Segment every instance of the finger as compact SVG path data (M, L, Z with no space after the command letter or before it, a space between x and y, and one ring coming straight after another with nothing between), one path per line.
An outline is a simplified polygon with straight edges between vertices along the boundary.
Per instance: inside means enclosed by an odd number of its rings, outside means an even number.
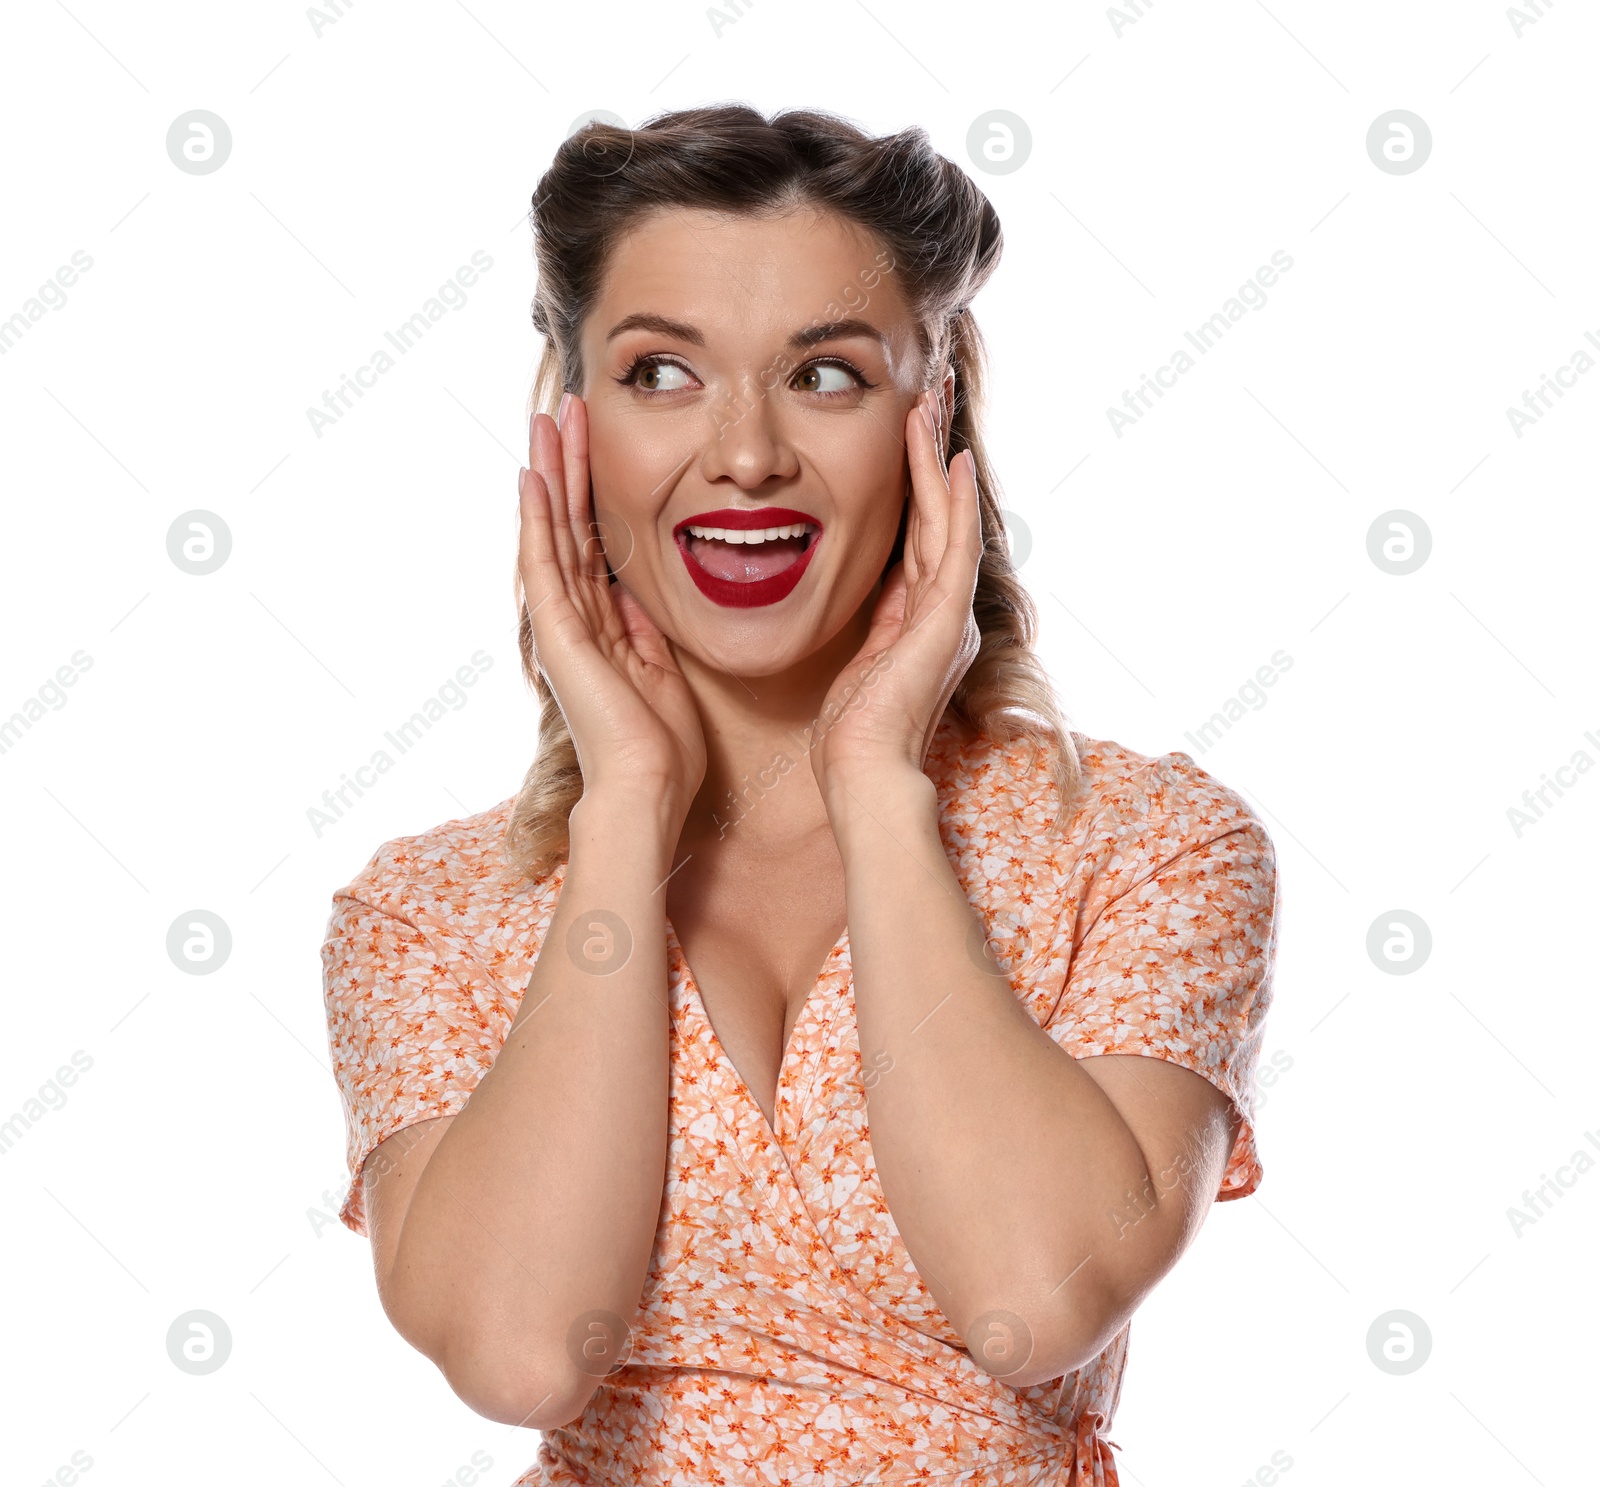
M547 414L536 411L530 416L529 429L527 467L529 471L538 473L548 485L560 480L560 471L549 468L548 447L542 427L552 421Z
M609 586L609 598L628 642L643 661L666 670L676 670L676 665L663 634L633 593L620 580L617 584Z
M948 479L949 471L948 447L950 432L946 420L946 412L940 384L929 391L930 408L933 415L935 439L935 451L942 471Z
M867 636L861 647L862 654L874 654L888 649L903 634L908 598L908 577L903 560L893 566L885 577L872 613Z
M571 523L578 539L579 571L587 577L605 580L607 573L602 536L595 524L589 465L589 433L586 402L575 394L570 394L559 427L563 464L563 475Z
M916 546L918 538L917 508L914 484L908 479L906 499L905 525L900 566L909 584L915 583L917 575ZM910 431L908 422L907 439L909 448Z
M971 619L981 548L979 537L979 509L973 454L967 449L951 462L949 483L946 488L949 510L944 546L926 584L914 593L907 629L913 633L937 618L937 625L928 633L944 633L952 650L964 641L953 626L964 631Z
M935 518L930 527L930 540L925 552L927 572L936 570L943 549L950 519L950 488L949 473L943 450L942 406L937 387L928 393L929 415L933 426L929 436L928 447L933 478L930 487L934 498L932 503Z
M908 477L908 505L903 553L904 575L909 589L915 587L922 570L920 549L923 529L920 513L921 509L916 472L916 456L917 440L925 430L924 414L925 394L919 396L908 411L904 430Z
M548 496L541 477L537 472L524 468L519 471L519 529L518 570L522 583L524 599L537 631L539 627L538 612L554 593L560 592L562 583L550 526Z
M951 592L965 596L969 611L981 557L981 515L973 452L967 448L951 462L948 495L946 538L937 576L941 586L948 586Z
M556 556L570 589L576 587L576 577L586 565L580 554L579 540L575 537L572 518L567 499L561 434L554 422L546 413L535 418L533 434L537 462L534 468L541 477L548 492L549 508Z
M564 511L537 471L524 471L522 506L524 521L519 558L529 613L535 662L567 710L574 697L584 694L572 691L574 677L582 674L576 651L593 651L601 642L602 632L616 625L606 593L580 581L574 589L570 574L562 568L557 533L564 524Z
M917 528L916 558L917 578L936 571L944 545L949 516L950 493L948 480L939 458L935 435L929 426L933 397L931 393L918 400L927 413L918 412L908 440L908 452L914 495L914 521Z

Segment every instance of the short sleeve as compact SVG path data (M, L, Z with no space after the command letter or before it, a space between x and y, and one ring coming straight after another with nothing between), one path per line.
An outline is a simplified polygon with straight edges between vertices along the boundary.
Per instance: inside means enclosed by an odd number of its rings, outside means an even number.
M367 1156L384 1139L411 1124L457 1113L494 1060L498 1045L474 997L451 972L434 942L410 920L377 908L345 890L336 894L321 953L330 1052L344 1110L349 1186L338 1216L355 1234L368 1234L360 1174Z
M1229 1097L1243 1118L1216 1199L1246 1197L1263 1178L1254 1125L1254 1077L1269 1003L1276 928L1277 876L1274 849L1265 829L1236 796L1197 771L1223 809L1199 808L1176 822L1163 816L1140 822L1117 841L1115 879L1124 886L1093 917L1072 954L1065 987L1044 1030L1077 1058L1106 1054L1134 1054L1164 1058L1200 1074Z

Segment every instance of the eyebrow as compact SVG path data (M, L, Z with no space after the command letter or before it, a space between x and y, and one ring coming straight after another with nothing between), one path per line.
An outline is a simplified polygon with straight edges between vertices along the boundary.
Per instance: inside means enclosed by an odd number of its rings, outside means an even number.
M876 341L887 350L889 343L884 331L860 318L848 318L806 327L790 336L787 345L792 349L804 349L831 339L855 336L865 337ZM608 341L630 330L640 329L675 338L702 348L705 344L704 334L692 325L650 312L637 312L624 317L607 334Z

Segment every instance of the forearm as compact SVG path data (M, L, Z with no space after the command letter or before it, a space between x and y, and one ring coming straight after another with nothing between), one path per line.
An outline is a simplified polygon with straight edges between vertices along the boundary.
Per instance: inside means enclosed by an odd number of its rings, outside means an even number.
M1023 1319L1034 1339L1037 1365L1012 1383L1052 1376L1060 1359L1089 1348L1126 1303L1126 1279L1148 1261L1141 1247L1160 1241L1154 1225L1120 1243L1108 1216L1151 1182L1144 1152L1102 1089L1034 1021L1004 976L984 962L982 919L970 905L940 841L934 787L922 773L893 772L830 787L829 810L843 858L862 1065L884 1071L869 1091L871 1144L886 1199L919 1272L947 1316L963 1335L984 1314L1002 1311Z
M602 1312L631 1325L642 1291L662 1199L667 1141L669 1046L663 892L678 832L672 821L654 819L660 803L588 797L571 813L571 852L559 902L520 1006L499 1054L425 1166L406 1214L395 1268L415 1332L444 1371L482 1380L486 1369L524 1373L505 1393L536 1408L543 1393L580 1403L607 1369L603 1355L580 1369L571 1330L582 1314Z

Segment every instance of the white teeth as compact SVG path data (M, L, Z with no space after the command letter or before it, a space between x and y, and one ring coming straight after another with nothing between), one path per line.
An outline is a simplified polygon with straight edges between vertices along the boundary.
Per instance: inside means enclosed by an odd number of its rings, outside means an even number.
M784 526L777 526L764 529L725 529L707 526L691 525L685 530L693 537L723 541L732 544L757 544L769 540L802 536L812 525L808 523L798 523Z

